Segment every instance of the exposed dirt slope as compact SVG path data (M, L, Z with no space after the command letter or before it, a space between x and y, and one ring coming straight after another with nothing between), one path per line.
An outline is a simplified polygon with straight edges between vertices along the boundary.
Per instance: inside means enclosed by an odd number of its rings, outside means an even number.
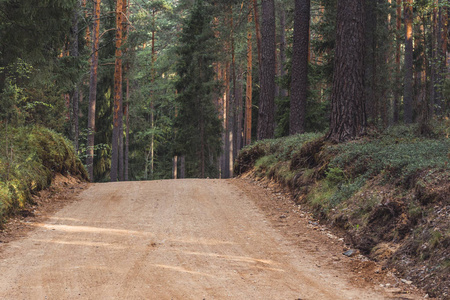
M392 288L396 280L387 275L379 278L376 285L366 281L366 272L377 274L376 265L370 270L357 267L365 264L355 259L342 256L342 243L338 238L319 233L320 229L289 201L280 206L274 205L282 198L274 198L264 190L237 179L228 181L218 180L189 180L95 184L80 194L78 199L46 219L34 223L28 220L36 228L24 237L6 244L0 244L0 299L238 299L419 299L412 294L405 294L401 284L393 289L379 286L387 279ZM284 210L276 212L278 206Z

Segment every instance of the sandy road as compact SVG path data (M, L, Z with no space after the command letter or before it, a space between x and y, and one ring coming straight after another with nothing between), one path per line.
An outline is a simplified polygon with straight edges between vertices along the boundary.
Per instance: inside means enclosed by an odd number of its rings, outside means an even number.
M331 269L318 267L314 257L291 244L273 227L250 197L230 181L218 180L179 180L173 181L133 182L94 185L80 195L78 200L70 204L40 224L24 238L10 243L0 252L0 299L316 299L386 299L389 295L370 289L363 289L352 286L343 274Z

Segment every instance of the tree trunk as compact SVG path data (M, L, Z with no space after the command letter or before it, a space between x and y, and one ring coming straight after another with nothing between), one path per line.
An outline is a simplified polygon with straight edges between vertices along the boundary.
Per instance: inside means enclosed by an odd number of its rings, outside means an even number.
M286 13L284 5L280 7L279 15L280 21L279 39L280 37L279 55L280 59L279 60L279 66L280 70L279 73L281 78L285 78L284 77L286 73L284 68L286 63L286 32L285 34L286 28ZM287 97L288 95L287 90L283 88L280 88L280 97Z
M88 116L88 125L87 148L87 158L86 163L90 179L92 182L94 179L93 169L94 159L94 147L95 125L96 98L97 82L98 59L99 39L100 17L100 4L101 0L94 0L93 24L92 41L92 54L91 58L90 79L89 105Z
M396 124L399 122L400 100L400 92L399 87L401 86L400 77L400 72L401 68L400 64L401 54L401 33L400 35L401 27L401 20L402 0L397 0L396 17L396 50L395 63L396 67L394 91L393 115L393 123Z
M233 16L232 5L229 6L230 24L230 32L231 54L231 61L232 91L230 91L230 96L229 121L229 129L228 127L229 135L229 177L233 177L234 157L236 150L235 137L234 137L236 125L236 67L235 54L234 27L234 23Z
M262 62L261 54L262 52L261 48L262 40L261 36L260 23L258 9L258 2L257 0L253 0L254 15L255 23L255 30L257 43L258 55L259 68L261 68ZM264 1L266 0L262 0Z
M119 181L124 181L124 128L123 123L124 117L123 102L122 82L121 85L121 108L119 112L119 136L118 169L118 177ZM127 0L122 0L122 9L121 13L122 15L121 24L122 37L121 48L126 43L127 39L127 21L125 16L127 15ZM121 73L125 73L124 69Z
M185 171L185 157L184 155L180 157L180 171L179 178L183 179L186 178Z
M115 62L114 85L114 100L113 123L112 146L111 171L110 174L112 182L117 181L118 177L119 151L119 146L120 128L121 122L120 118L122 109L122 49L121 51L123 33L122 29L123 19L123 12L122 14L123 5L122 0L117 0L116 5L116 39Z
M376 124L378 116L377 111L377 103L378 99L375 95L376 59L376 53L378 50L376 46L376 29L377 31L376 13L377 5L376 1L365 1L365 58L364 62L365 68L365 105L368 122L372 124Z
M74 148L76 153L78 153L79 145L79 83L77 78L77 82L75 83L75 87L72 93L72 127ZM77 59L79 56L78 41L79 43L78 24L78 16L80 12L81 6L80 1L77 1L76 7L74 8L72 24L72 56Z
M251 8L250 10L247 22L248 22L247 37L247 65L246 88L246 101L245 108L246 106L245 114L244 145L249 145L251 142L252 116L252 66L253 68L252 61L253 56L252 51L253 51L252 46L252 33L250 27L251 22L252 24L252 19ZM251 7L251 3L249 6Z
M413 7L412 9L413 0L404 0L404 19L406 31L405 40L405 59L404 66L405 70L404 79L404 95L403 99L404 105L404 124L411 124L413 121L413 56L413 30L412 26L413 20Z
M235 157L237 157L238 153L242 148L243 132L242 128L243 126L243 110L242 91L243 89L242 84L242 80L241 76L242 72L241 68L239 66L238 73L236 83L237 84L236 91L236 95L235 99L236 103L236 118L235 139L236 143L235 144Z
M130 128L129 116L130 94L130 89L129 74L130 66L128 62L126 66L126 71L127 75L126 78L126 103L124 109L126 130L124 160L124 180L127 181L129 180L129 150ZM127 6L127 0L124 0L124 12L129 20L130 11ZM128 22L125 27L126 36L126 40L128 38L129 30ZM128 48L126 50L128 53Z
M334 66L333 87L331 98L332 108L329 139L335 142L343 142L354 138L364 133L366 124L366 120L364 103L364 4L361 0L339 0L337 12L337 29Z
M225 154L224 167L224 178L229 178L230 176L229 169L230 171L230 150L229 152L230 146L230 117L231 119L230 112L230 87L229 76L230 64L231 63L227 62L225 68L225 73L224 78L225 82L224 109L225 118L224 116L225 126L225 137L224 150Z
M445 17L447 9L446 7L442 7L442 0L438 0L439 12L438 10L437 29L437 45L436 49L437 59L437 70L436 75L437 87L435 97L436 116L440 116L444 113L443 106L444 102L443 95L443 87L446 70L446 47L447 37L446 22Z
M291 95L290 93L290 134L292 135L304 132L306 105L308 90L308 61L309 43L310 11L310 0L295 0L295 7L294 32L294 40L292 62Z
M173 179L177 179L178 177L178 156L174 156L173 159L172 176Z
M129 146L130 132L129 111L129 81L127 77L127 101L125 105L125 110L126 130L125 144L124 163L124 180L127 181L129 180Z
M276 68L276 64L275 57L276 53L275 32L275 9L274 0L262 0L262 24L261 33L262 37L261 54L260 82L261 84L258 117L257 139L260 140L274 137L274 113L275 80Z

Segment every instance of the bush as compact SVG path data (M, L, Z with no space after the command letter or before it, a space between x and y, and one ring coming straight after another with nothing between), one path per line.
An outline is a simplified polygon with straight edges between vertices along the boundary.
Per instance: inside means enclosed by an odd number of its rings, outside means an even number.
M72 175L87 180L87 173L81 162L73 151L71 143L62 136L51 130L41 127L21 127L19 128L9 128L7 136L3 130L0 143L0 223L5 216L18 210L31 200L32 194L49 186L55 173L60 173L64 175Z

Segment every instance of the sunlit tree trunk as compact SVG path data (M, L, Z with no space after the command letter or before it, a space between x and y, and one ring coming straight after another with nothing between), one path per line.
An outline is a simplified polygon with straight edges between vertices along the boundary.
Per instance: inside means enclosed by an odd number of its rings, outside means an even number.
M96 99L97 83L98 58L99 40L100 18L100 0L94 0L93 24L92 39L92 50L91 59L90 80L89 102L88 119L88 125L87 148L87 158L86 163L90 179L94 180L93 170L94 158L94 146L95 124Z
M403 98L404 108L404 123L409 124L413 123L413 56L413 30L412 26L413 20L413 0L404 0L404 21L406 30L405 41L405 56L404 67L405 71L404 76L404 94Z
M260 140L274 137L275 121L274 115L275 103L274 104L275 90L276 58L275 60L276 53L275 34L275 9L274 0L262 0L262 19L261 38L262 38L261 51L260 86L261 84L258 117L257 139Z
M290 129L289 131L291 135L304 132L306 109L306 105L308 89L308 65L309 43L310 11L310 0L295 0L295 7L294 30L294 39L292 63L291 94L290 95Z
M112 147L111 168L110 177L111 175L111 181L117 181L118 177L119 149L119 141L121 126L122 96L122 43L123 33L122 29L123 19L123 15L122 11L123 7L123 0L117 0L116 5L116 39L115 62L114 85L114 99L113 122Z

